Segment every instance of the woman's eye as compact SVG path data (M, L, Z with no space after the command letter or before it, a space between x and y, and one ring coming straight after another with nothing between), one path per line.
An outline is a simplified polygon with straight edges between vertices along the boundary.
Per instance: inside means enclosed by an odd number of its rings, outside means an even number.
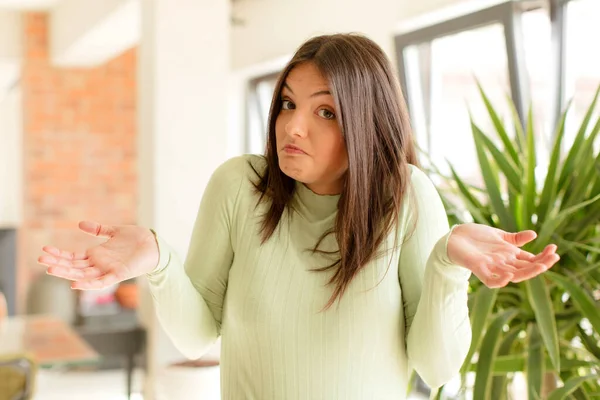
M320 111L319 109L318 115L326 119L333 119L335 118L335 114L332 112L326 109L321 109Z
M294 109L295 105L289 100L283 100L282 103L282 109L287 110Z

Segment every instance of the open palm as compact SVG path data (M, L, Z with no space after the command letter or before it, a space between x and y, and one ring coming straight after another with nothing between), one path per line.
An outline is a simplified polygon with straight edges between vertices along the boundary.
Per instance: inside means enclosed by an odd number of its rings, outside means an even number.
M158 265L159 253L155 237L149 229L131 225L119 226L109 226L87 221L81 221L79 227L82 231L93 236L108 238L107 241L84 252L78 253L64 250L51 246L46 246L42 249L46 254L39 257L38 262L48 267L47 274L74 281L71 288L78 289L101 289L117 283L152 271Z
M495 228L479 224L470 223L457 226L453 231L448 241L448 255L451 261L470 270L488 287L495 288L506 286L510 282L518 283L532 278L544 272L553 266L560 259L556 253L557 247L553 244L547 245L541 253L535 255L521 249L521 247L535 239L537 235L534 231L528 230L515 233L511 233Z

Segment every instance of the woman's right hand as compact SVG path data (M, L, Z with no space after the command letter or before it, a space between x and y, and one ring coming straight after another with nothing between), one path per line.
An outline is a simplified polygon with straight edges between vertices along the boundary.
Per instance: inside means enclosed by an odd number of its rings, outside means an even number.
M46 254L39 257L38 262L47 267L48 274L73 281L71 288L84 290L95 289L101 289L132 278L151 272L157 267L159 260L159 251L155 236L149 229L132 225L110 226L88 221L81 221L78 226L82 231L93 236L108 238L107 241L84 252L76 253L50 246L46 246L42 248Z

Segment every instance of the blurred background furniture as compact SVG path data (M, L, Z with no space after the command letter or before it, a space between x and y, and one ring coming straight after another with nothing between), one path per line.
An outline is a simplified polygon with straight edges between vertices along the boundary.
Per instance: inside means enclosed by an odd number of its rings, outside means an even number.
M126 281L114 287L103 290L83 292L71 290L69 281L40 273L32 282L27 301L27 313L35 315L52 315L63 321L73 332L97 357L92 366L87 363L69 364L68 369L97 369L101 370L124 369L125 374L127 397L131 397L133 371L136 366L144 367L145 330L138 321L136 310L138 303L137 285L134 280Z
M139 324L135 310L123 308L120 312L115 314L79 316L74 328L77 333L103 358L97 366L101 369L108 369L125 368L127 388L127 398L131 399L133 370L136 366L145 368L145 353L146 330Z
M26 354L0 355L0 400L28 400L32 398L34 392L36 375L37 371L37 366L33 358Z
M0 320L0 356L14 354L29 354L40 368L67 368L84 365L95 365L99 360L99 355L74 331L72 327L60 319L49 315L18 315L20 316L8 317Z
M1 290L0 292L0 321L8 315L8 311L6 299Z
M5 315L14 315L16 311L17 279L16 259L17 239L17 230L12 228L3 227L0 222L0 291L3 295L3 302L5 306Z
M27 354L0 354L0 400L23 400L30 399L33 394L36 373L37 367L33 359ZM3 330L6 323L8 312L8 307L4 294L0 291L0 332Z

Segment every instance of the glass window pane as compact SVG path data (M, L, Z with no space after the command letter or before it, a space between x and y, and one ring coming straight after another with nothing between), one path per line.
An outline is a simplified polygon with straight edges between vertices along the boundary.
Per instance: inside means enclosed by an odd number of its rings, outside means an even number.
M421 66L420 53L423 49L418 46L410 46L404 50L403 56L405 57L406 72L408 76L407 83L409 95L408 98L409 103L408 105L411 115L411 125L412 125L416 142L421 151L429 153L430 125L430 93L423 93L426 89L421 86L423 79L430 79L430 65L425 65ZM426 165L429 160L421 159L422 163ZM430 42L426 45L430 46Z
M261 154L263 151L262 143L264 142L265 131L264 129L258 102L256 99L256 92L252 92L248 94L247 107L247 127L246 138L245 153L256 154Z
M600 13L600 0L575 0L568 3L566 27L567 31L566 78L566 93L567 99L573 99L573 111L569 123L567 143L571 143L578 127L581 122L600 83L600 53L597 49L596 39L600 37L600 25L597 20ZM598 114L594 117L598 119Z
M254 91L249 94L248 105L248 133L247 152L254 154L263 154L265 150L268 118L272 97L277 80L271 77L259 81L256 85Z
M538 160L541 165L546 163L552 143L552 135L555 123L554 106L554 81L554 75L551 43L551 26L549 14L545 8L524 13L523 18L525 58L530 84L530 90L535 129L538 134Z
M431 103L430 146L428 153L434 164L444 172L448 173L447 160L454 166L460 176L473 183L481 184L480 172L472 135L469 112L484 132L488 132L492 126L477 87L477 79L501 115L508 116L509 112L506 99L510 92L506 52L503 27L497 24L436 39L432 42L431 87ZM418 75L409 72L414 68L407 68L410 94L411 98L424 98L413 90L420 87ZM423 110L414 109L412 113L418 117L419 113L424 114ZM417 138L424 138L423 132L416 132ZM424 125L417 123L415 129L422 129ZM420 65L419 71L427 71L426 67ZM407 64L411 65L411 60L407 60Z

